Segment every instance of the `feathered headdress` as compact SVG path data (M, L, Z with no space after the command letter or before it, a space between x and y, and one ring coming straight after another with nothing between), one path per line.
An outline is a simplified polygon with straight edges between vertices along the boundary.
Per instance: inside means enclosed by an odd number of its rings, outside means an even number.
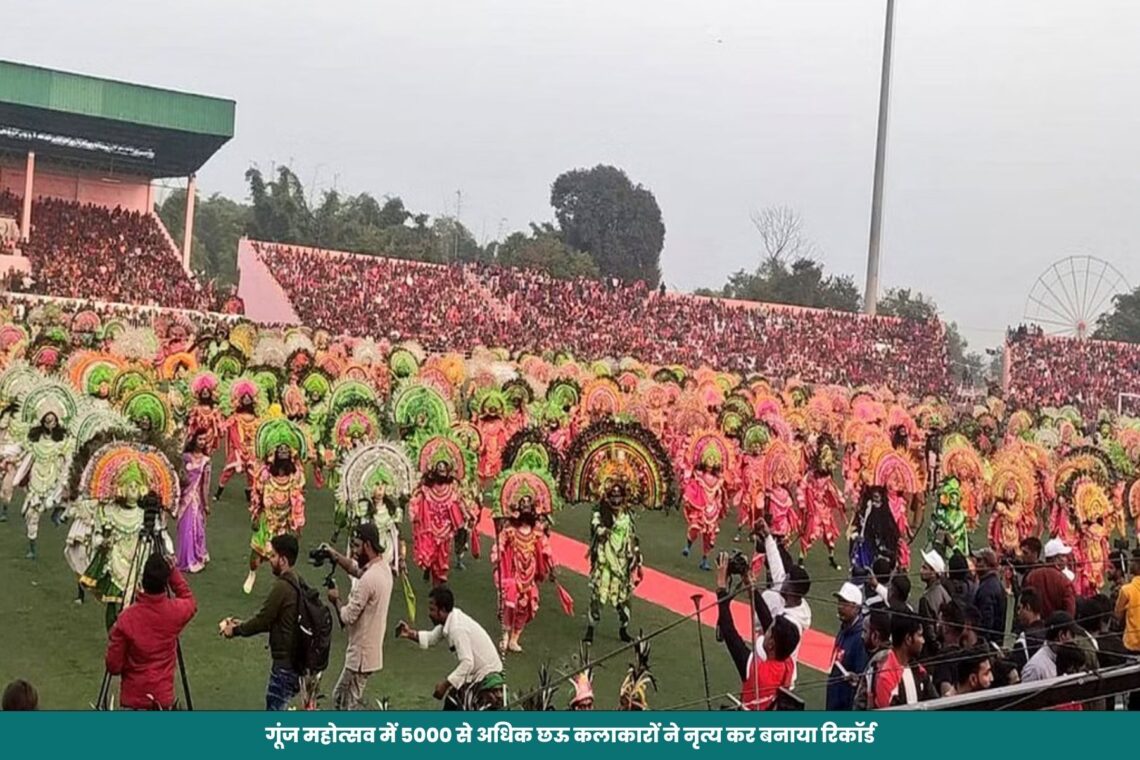
M450 429L452 433L455 437L464 447L473 452L479 452L482 448L482 437L477 427L469 421L463 420L457 420L452 425Z
M619 709L625 711L645 711L649 709L648 698L649 688L657 689L657 682L651 671L649 663L650 642L639 637L634 646L636 661L630 664L626 675L621 684L619 694Z
M570 504L599 500L611 486L616 484L624 487L629 501L650 509L669 509L677 503L677 489L670 460L657 438L649 431L637 424L604 420L591 425L574 440L566 456L561 479L561 493Z
M581 389L577 382L568 378L555 379L548 387L546 395L547 400L568 412L579 406L581 398Z
M992 476L992 491L995 498L1005 500L1007 491L1012 487L1014 490L1016 503L1028 506L1035 504L1036 494L1036 487L1034 475L1029 462L1018 459L1011 459L998 465Z
M231 327L229 334L229 343L241 352L247 359L252 355L258 336L258 329L256 325L248 321L241 321Z
M451 432L446 432L429 434L421 433L411 442L410 450L417 463L418 470L422 474L428 473L441 462L447 462L451 469L453 477L460 482L465 482L474 477L477 463L475 453L463 445Z
M714 467L728 473L736 472L736 455L735 446L721 433L715 430L702 430L691 435L686 447L686 461L692 469L702 466L710 468Z
M417 374L420 364L420 360L415 353L406 347L402 346L394 348L389 354L388 359L388 365L393 375L400 379L405 379L413 377Z
M0 374L0 401L5 406L21 399L33 388L44 380L44 376L24 362L17 361L10 364Z
M141 420L149 421L151 431L159 435L165 436L173 433L174 421L173 415L167 402L159 393L149 389L140 389L128 395L119 405L120 411L130 422L141 428Z
M263 414L270 404L263 389L250 378L242 376L224 382L220 400L220 408L226 416L231 415L240 407L242 398L248 396L253 400L255 412L259 415Z
M346 451L361 441L368 442L376 440L382 435L382 414L379 407L373 402L362 400L347 400L343 405L332 405L326 419L326 428L323 434L323 442L341 452Z
M71 431L74 438L76 450L82 449L85 445L99 436L112 435L127 435L133 430L133 426L127 418L118 412L103 405L86 400L81 402L77 410L75 420Z
M123 360L113 354L88 350L75 353L69 361L68 376L73 387L80 392L93 396L103 395L110 396L115 376L124 366Z
M194 374L198 369L198 363L197 359L193 353L185 351L170 354L163 360L160 369L160 378L169 381L177 378L180 370L184 371L188 374Z
M771 431L763 421L752 421L745 426L741 433L741 446L743 451L749 454L757 455L762 453L772 439Z
M1072 497L1075 481L1080 478L1085 477L1091 479L1107 491L1117 481L1117 476L1109 459L1105 453L1093 447L1083 447L1073 451L1059 463L1055 475L1055 489L1056 493Z
M237 348L231 346L216 353L209 362L210 369L223 381L231 379L241 375L247 365L247 357Z
M12 352L16 347L25 346L30 342L30 336L26 328L22 325L15 323L8 322L0 326L0 350L6 354Z
M551 443L544 430L537 427L530 427L519 431L511 437L504 448L502 456L502 469L523 469L544 470L557 480L561 466L561 457Z
M200 371L191 378L190 385L191 392L196 400L203 392L208 391L216 398L219 384L218 377L211 372L207 371Z
M369 499L378 483L384 483L385 493L399 499L409 496L417 484L419 476L404 446L400 443L383 441L370 444L353 450L347 454L339 469L340 476L337 493L338 501L345 504L354 504L363 499Z
M881 448L878 452L872 452L873 470L873 485L887 487L902 493L913 494L921 492L920 478L909 458L901 455L892 449Z
M775 485L781 485L786 487L797 482L800 476L799 458L787 443L779 439L774 439L769 443L762 456L762 466L766 482Z
M492 489L490 502L493 516L497 518L514 518L521 512L524 504L529 504L533 512L539 516L549 515L560 508L561 504L558 498L556 484L549 474L540 470L515 469L502 472L497 479Z
M580 644L578 660L575 664L576 670L570 678L570 682L572 689L572 694L569 704L571 710L588 701L592 704L594 700L593 681L593 667L588 665L589 661L588 652L584 644Z
M473 417L485 418L490 417L502 417L506 415L509 405L509 401L506 395L500 390L496 388L484 388L477 391L470 403L469 408Z
M257 428L255 440L255 453L258 459L263 461L272 456L278 447L283 445L289 448L295 457L303 461L309 458L308 440L303 430L294 422L284 417L277 417L262 422Z
M243 374L257 385L266 398L267 402L271 404L280 401L282 390L286 383L284 371L276 366L261 364L256 364L248 367Z
M111 341L110 351L116 355L128 360L147 362L153 361L160 349L159 339L151 327L127 327Z
M290 353L284 339L276 335L270 334L264 334L259 339L250 357L250 363L257 365L265 365L281 369L286 366L286 361Z
M445 398L432 388L413 382L405 382L395 393L392 399L392 414L397 427L402 431L406 430L433 433L440 433L449 429L454 418L454 412Z
M588 382L583 388L579 407L581 411L594 417L603 416L615 416L621 412L623 403L621 390L615 381L607 377L599 377Z
M153 447L141 444L116 441L104 445L97 449L87 461L80 480L80 489L91 501L108 502L117 498L119 490L125 481L132 480L157 495L163 508L169 512L175 508L180 497L179 479L175 468L165 454Z
M21 418L28 426L37 426L46 414L54 414L61 425L68 426L74 418L77 411L77 398L70 386L54 379L43 379L28 391L21 401Z

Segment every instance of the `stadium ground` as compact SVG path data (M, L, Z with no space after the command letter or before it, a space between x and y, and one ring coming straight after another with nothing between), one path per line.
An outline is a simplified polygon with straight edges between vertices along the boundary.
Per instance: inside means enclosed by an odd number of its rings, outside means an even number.
M4 581L0 605L0 683L23 677L37 686L44 709L88 709L99 691L105 637L102 606L89 598L85 605L74 605L75 580L62 555L66 528L54 529L46 519L41 526L40 557L35 563L24 559L26 544L17 505L13 505L8 523L0 525L0 560ZM211 516L207 530L212 561L205 572L189 577L200 610L185 633L183 644L196 709L261 709L269 662L266 638L227 641L218 636L216 623L228 615L248 617L256 610L271 583L268 568L262 568L252 596L241 593L248 555L248 520L239 484L234 482ZM588 594L585 577L564 570L559 577L576 601L573 620L562 613L552 586L544 587L542 612L523 637L524 653L506 657L507 678L513 692L525 693L535 687L539 666L546 661L554 670L569 664L583 630ZM384 670L368 682L367 702L387 697L393 709L438 709L430 690L451 669L454 657L444 648L423 653L406 641L386 641ZM684 704L700 709L703 691L696 627L691 621L653 638L651 662L660 687L650 704L658 710ZM638 526L648 567L710 590L714 574L697 569L697 558L681 557L684 526L681 515L649 513L640 517ZM484 558L451 575L458 604L498 636L487 537L483 538ZM816 546L808 557L815 629L830 638L837 624L830 596L842 576L828 566L822 546ZM707 627L704 632L712 694L736 693L740 684L727 654ZM303 552L329 537L332 529L331 495L310 489ZM616 706L618 687L632 655L624 651L596 670L595 689L599 708ZM642 600L633 602L634 627L651 632L679 619L675 613ZM555 531L572 539L587 541L589 512L585 506L568 508L558 516ZM802 666L797 691L810 708L823 708L823 674ZM595 658L619 648L616 619L611 611L604 615L592 652ZM322 692L329 694L343 660L344 634L336 630L330 672L324 677ZM426 627L426 599L429 587L413 570L412 581L419 601L417 622ZM397 590L390 609L389 631L405 613L402 596ZM311 584L318 585L324 573L304 563L301 572ZM722 531L720 547L732 548L732 531ZM567 686L557 696L560 708L568 700ZM845 565L846 545L841 541L839 557ZM714 609L703 614L711 624Z

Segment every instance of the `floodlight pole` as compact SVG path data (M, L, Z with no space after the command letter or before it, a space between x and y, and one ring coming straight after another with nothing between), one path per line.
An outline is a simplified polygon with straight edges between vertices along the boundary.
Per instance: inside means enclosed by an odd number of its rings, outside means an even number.
M866 286L864 297L864 312L872 316L876 315L879 290L879 268L882 219L882 202L885 166L890 87L894 13L894 0L887 0L880 88L880 92L870 229L868 253Z

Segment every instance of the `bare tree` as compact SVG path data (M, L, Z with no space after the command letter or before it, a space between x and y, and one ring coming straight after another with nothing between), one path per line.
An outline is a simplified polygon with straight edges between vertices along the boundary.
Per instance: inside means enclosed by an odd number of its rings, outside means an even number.
M797 211L785 206L774 206L754 211L750 216L752 223L760 234L763 258L784 261L793 261L803 258L813 259L817 250L815 244L804 235L802 219Z

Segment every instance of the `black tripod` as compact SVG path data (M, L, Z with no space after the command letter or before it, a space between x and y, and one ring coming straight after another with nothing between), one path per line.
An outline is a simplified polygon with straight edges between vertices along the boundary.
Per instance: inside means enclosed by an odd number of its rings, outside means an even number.
M144 511L144 521L128 572L124 598L138 586L144 565L151 555L155 554L166 559L165 545L160 531L157 526L158 509ZM176 642L176 650L179 669L187 710L193 710L192 699L180 638ZM98 698L95 704L95 710L107 710L112 677L110 671L105 671L102 681ZM172 594L168 586L167 593Z

